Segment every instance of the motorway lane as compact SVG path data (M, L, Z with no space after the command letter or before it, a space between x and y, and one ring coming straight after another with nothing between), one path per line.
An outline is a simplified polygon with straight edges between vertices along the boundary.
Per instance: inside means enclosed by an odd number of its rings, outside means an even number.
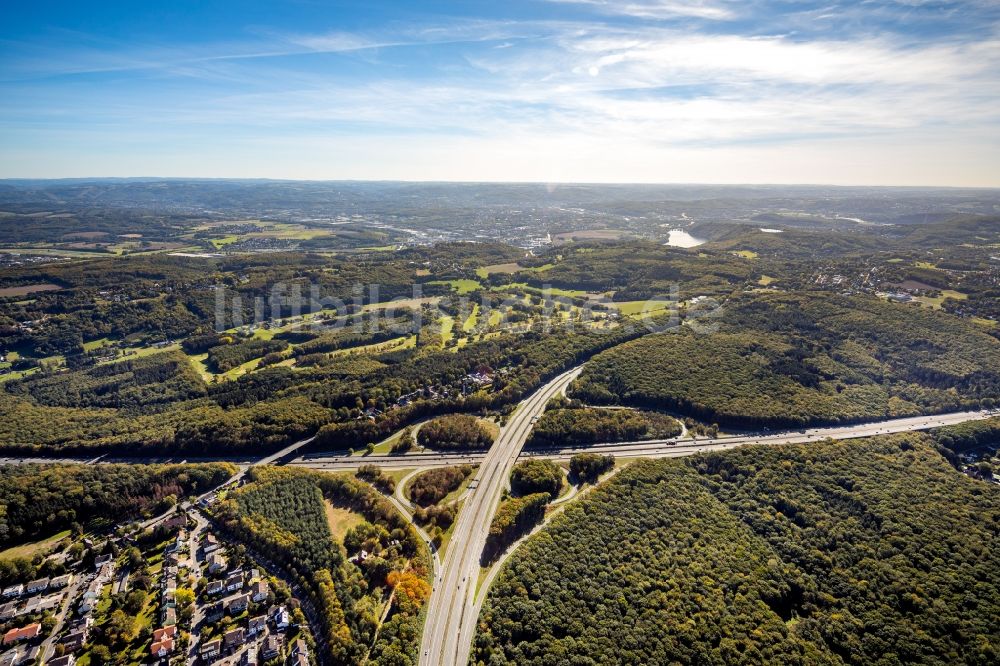
M826 438L841 439L861 438L876 435L925 430L968 421L988 418L992 415L985 411L969 411L930 416L912 417L845 426L825 427L795 431L727 436L714 439L704 438L696 439L679 437L673 439L593 444L568 447L524 450L520 457L541 457L565 461L580 452L606 453L624 457L677 457L703 452L724 450L748 444L775 445L820 441ZM468 452L464 453L424 453L399 456L374 456L358 457L320 455L297 459L288 464L322 470L351 470L363 464L375 464L387 469L435 467L464 464L481 464L487 452Z
M531 429L535 416L541 413L550 398L565 387L579 373L578 369L559 377L527 400L504 429L491 450L486 454L478 475L479 485L472 491L459 520L444 566L444 573L437 580L429 605L421 649L421 665L463 666L468 662L479 610L474 597L480 566L480 559L491 519L510 471ZM621 455L623 450L642 455L661 457L690 455L708 450L722 450L750 444L767 444L774 445L819 441L829 437L844 439L927 429L987 417L987 412L963 412L933 417L917 417L837 428L818 428L769 436L744 435L700 442L692 441L679 444L675 441L587 447L591 450L607 448ZM566 456L572 455L572 450L560 453Z
M559 375L523 402L501 431L497 440L486 455L470 486L470 492L458 519L442 572L436 580L429 604L421 648L420 663L426 666L448 666L467 663L475 628L475 606L473 598L480 568L480 559L484 548L489 527L511 468L514 464L537 416L541 414L550 399L563 391L580 372L581 366Z
M556 459L567 459L580 452L606 452L621 455L645 455L669 457L701 451L722 450L745 444L775 444L802 443L825 438L846 439L898 432L924 430L998 415L995 409L992 414L986 411L971 411L879 421L862 424L809 429L804 431L789 431L721 437L713 440L707 438L694 440L683 435L673 439L594 444L554 449L535 449L523 452L523 457L546 457ZM465 464L480 464L486 455L485 451L459 453L445 453L425 452L401 455L350 456L335 454L310 454L292 460L287 464L322 470L353 470L365 464L375 464L387 469L424 468ZM261 459L231 458L106 458L96 459L65 457L59 458L33 457L0 457L0 464L59 463L93 464L110 463L180 463L233 462L245 470L250 466L269 463L289 455L315 438L311 437L299 441L274 454ZM667 446L698 443L695 449Z
M354 469L363 464L377 464L385 468L428 467L468 463L481 465L476 477L478 486L470 491L468 500L460 515L442 572L436 576L434 593L431 597L421 651L421 664L463 664L467 662L475 629L477 607L473 598L480 568L480 559L491 519L512 466L519 456L567 459L582 451L613 454L622 457L679 457L704 452L725 450L745 445L778 445L820 441L827 438L846 439L929 429L989 417L987 411L974 411L897 419L856 425L762 434L750 434L698 440L677 438L669 440L613 443L520 452L533 424L533 417L542 413L549 399L566 388L581 369L577 368L561 375L524 401L501 432L491 451L457 454L423 453L395 456L372 456L358 457L314 455L294 460L290 464L325 470ZM269 464L292 455L298 449L315 439L311 437L295 443L276 453L243 465L237 475L205 495L240 482L250 467L260 464ZM0 459L0 462L54 462L50 459ZM152 525L166 517L172 510L145 522ZM94 459L85 462L96 463L113 461ZM435 571L441 570L435 553ZM402 503L393 503L406 514ZM122 462L154 462L131 460Z

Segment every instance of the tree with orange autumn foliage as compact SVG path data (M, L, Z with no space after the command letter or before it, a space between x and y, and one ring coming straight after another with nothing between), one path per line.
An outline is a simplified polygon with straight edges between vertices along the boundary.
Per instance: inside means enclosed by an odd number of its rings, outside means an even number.
M419 577L413 571L406 571L402 572L394 571L387 576L387 583L394 588L397 593L402 593L410 600L416 603L419 608L430 595L431 588L428 582Z

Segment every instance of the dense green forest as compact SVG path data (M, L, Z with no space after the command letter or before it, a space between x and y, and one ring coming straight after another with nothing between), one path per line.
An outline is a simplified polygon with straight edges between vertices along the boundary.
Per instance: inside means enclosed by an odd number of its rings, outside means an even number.
M361 449L421 420L456 412L498 416L559 371L649 332L628 315L643 298L677 299L684 322L698 309L694 296L712 296L723 305L717 334L693 336L687 325L676 336L645 339L603 355L575 387L589 401L681 410L706 422L728 421L738 425L798 425L945 410L998 399L998 326L988 318L996 308L995 264L989 258L990 221L955 221L962 247L939 248L945 227L932 225L884 232L878 243L886 255L872 258L865 238L818 229L769 234L737 224L695 252L644 241L590 242L562 245L529 258L516 248L490 243L458 243L349 255L296 252L236 253L204 258L147 254L0 267L0 288L59 287L0 299L0 449L11 454L249 454L271 451L317 433L312 451ZM583 413L548 417L537 435L554 437L617 439L634 424L581 423L575 433L565 420L584 419ZM931 289L927 306L884 303L874 295L908 281ZM489 303L505 301L503 325L459 299L462 288ZM188 233L194 221L154 215L144 224L161 234ZM554 332L546 327L546 284L560 289L555 317L565 325ZM216 323L219 287L226 289L226 317ZM412 300L381 315L380 305L395 297ZM607 319L588 323L582 313L588 308ZM266 323L254 320L259 304L267 304ZM292 296L297 289L305 298L298 309Z
M236 467L225 462L195 465L139 465L117 464L86 465L44 464L0 465L0 550L10 545L46 537L69 528L87 529L114 525L150 512L166 510L172 504L187 497L203 493L219 485L236 472Z
M38 373L22 379L7 380L0 392L0 447L10 452L80 454L109 451L134 454L191 452L242 453L272 451L320 431L313 450L358 448L384 438L409 423L430 415L503 408L517 401L547 379L599 351L635 335L624 331L608 334L569 332L557 338L534 332L478 342L453 351L419 349L346 359L341 363L300 370L279 366L266 368L232 381L205 384L179 352L165 351L147 356L70 372ZM483 366L507 369L504 379L485 389L463 395L461 378ZM437 395L420 396L406 406L396 406L400 396L423 392L428 386L440 387ZM384 412L374 421L357 418L369 407Z
M985 420L969 421L955 425L936 429L933 434L938 443L954 452L959 453L986 446L1000 446L1000 417Z
M491 522L483 555L483 563L488 563L503 553L504 549L529 531L543 519L546 507L552 496L545 491L505 500L500 504Z
M671 438L680 435L682 431L680 423L675 419L661 413L641 410L588 408L575 408L547 409L535 425L527 442L526 447L562 447L578 444L602 442L613 442Z
M422 425L417 435L417 441L421 446L440 449L486 449L493 443L494 437L485 424L474 416L461 414L455 414L438 417Z
M183 338L216 325L216 285L225 286L233 297L226 312L225 328L254 320L255 298L265 299L276 317L293 315L292 299L287 295L298 289L305 299L303 311L321 311L326 303L363 304L371 295L355 293L357 285L379 284L378 297L385 300L412 295L413 269L407 262L395 257L359 261L305 253L239 254L217 260L163 255L145 255L122 259L112 258L70 263L58 263L0 272L0 286L46 283L62 287L60 291L43 292L26 302L22 298L5 305L0 320L0 347L20 349L33 356L82 354L82 343L107 337L118 339L129 337L154 341ZM278 283L286 288L285 297L273 299L272 288ZM426 293L446 293L447 287L426 286ZM28 328L16 326L25 321L35 322Z
M250 483L233 492L214 509L218 523L253 550L280 564L289 576L306 590L320 617L330 659L333 664L356 664L365 661L375 664L415 664L420 634L420 609L429 591L427 554L416 532L390 503L364 483L352 477L279 467L254 467L250 474ZM366 521L348 531L342 545L336 543L325 515L324 500L362 515ZM396 593L384 623L379 626L380 611L392 588ZM356 566L346 558L363 547L372 555Z
M547 493L553 499L558 496L562 487L564 475L562 469L555 463L549 460L537 459L530 459L516 463L511 471L510 478L511 491L514 495L519 496L541 493Z
M464 480L472 473L474 467L470 465L435 468L420 473L411 481L407 488L407 492L411 500L422 507L426 507L436 504L450 493L459 488Z
M39 374L7 382L5 386L7 392L15 396L30 397L36 405L86 408L90 407L137 408L192 399L207 395L205 384L183 354L170 351L90 368L75 372L52 374Z
M753 277L755 272L754 266L726 252L695 253L650 242L585 243L564 252L562 261L542 273L524 273L516 276L537 287L551 286L558 288L596 292L614 291L614 301L629 301L668 297L675 288L682 293L718 296L726 295Z
M594 482L603 474L614 468L616 461L615 456L611 455L603 455L591 453L581 453L573 456L570 460L569 469L571 481Z
M811 423L840 423L993 405L1000 392L1000 342L976 326L937 312L868 299L826 295L765 293L734 297L726 307L716 332L697 333L685 327L673 333L642 338L598 355L571 389L571 396L593 403L620 403L679 410L705 420L750 426L769 425L796 426Z
M286 350L289 345L283 340L272 339L274 340L250 340L233 344L226 344L214 346L208 350L208 361L217 372L226 372L251 360L265 356L269 354Z
M1000 487L960 476L934 449L931 436L912 434L857 441L778 447L749 447L683 459L638 462L564 512L516 553L490 591L480 619L473 660L485 664L783 663L788 664L993 664L1000 658L1000 531Z

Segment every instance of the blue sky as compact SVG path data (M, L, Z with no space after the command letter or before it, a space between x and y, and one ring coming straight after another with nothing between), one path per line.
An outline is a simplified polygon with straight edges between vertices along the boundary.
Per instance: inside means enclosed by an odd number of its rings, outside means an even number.
M0 24L0 177L159 176L349 179L878 184L1000 186L1000 3L993 0L869 0L860 2L792 0L505 0L501 2L323 2L308 0L285 2L55 2L5 3Z

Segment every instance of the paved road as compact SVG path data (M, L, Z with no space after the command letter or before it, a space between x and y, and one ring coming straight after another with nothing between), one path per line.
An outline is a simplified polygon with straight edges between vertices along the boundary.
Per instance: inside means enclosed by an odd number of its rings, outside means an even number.
M490 523L502 489L529 433L535 417L542 412L549 399L564 389L580 370L576 369L556 378L523 403L484 458L468 501L460 514L450 549L445 560L443 575L437 579L429 605L421 649L420 663L426 666L463 666L468 663L478 615L474 595L480 569L480 560ZM700 441L666 441L601 445L585 449L657 457L683 456L710 450L722 450L750 444L775 445L815 441L827 438L849 438L921 430L988 417L987 411L976 411L926 417L904 418L878 423L831 428L817 428L764 436L747 435ZM581 449L572 448L558 451L558 457L568 457Z
M470 486L470 494L459 516L441 573L436 580L429 604L421 648L420 663L426 666L450 666L467 664L476 622L474 594L480 568L480 558L484 548L490 523L511 468L515 462L537 416L541 414L550 399L563 391L583 368L579 367L559 375L523 402L501 431L497 440L486 455Z
M812 428L803 430L728 436L716 438L677 438L661 440L593 444L567 447L524 450L520 457L541 457L564 460L582 452L607 453L625 457L679 457L701 452L724 450L748 444L773 445L805 443L826 438L844 439L868 437L874 435L925 430L972 420L988 419L992 414L985 411L968 411L929 416L912 417L844 426ZM388 469L446 466L466 463L481 464L488 452L469 452L465 453L423 453L400 456L368 456L361 458L333 455L315 455L294 460L289 464L323 470L352 470L363 464L375 464Z
M312 455L294 460L290 464L325 470L350 470L364 464L376 464L386 468L429 467L468 463L480 465L457 524L443 567L435 557L435 588L430 600L421 649L421 663L427 665L464 665L468 660L477 620L477 607L473 598L480 568L480 559L491 519L512 466L519 456L567 459L582 451L613 454L622 457L677 457L750 445L779 445L818 441L826 438L845 439L930 429L990 417L987 411L973 411L897 419L871 423L771 433L746 434L709 439L680 438L641 442L610 443L521 452L536 416L542 413L548 400L565 389L582 368L576 368L551 381L521 404L489 451L465 453L418 453L399 456L364 456ZM240 483L250 467L292 457L299 448L314 440L310 437L297 442L278 452L255 461L242 461L239 473L205 495ZM0 459L0 464L8 462L48 462L52 459ZM173 509L145 522L150 526L172 513ZM390 496L396 507L406 514L405 504ZM80 462L98 463L96 459Z
M55 617L56 623L51 631L42 644L40 651L42 655L42 663L47 663L54 653L55 643L56 636L62 631L66 620L70 614L72 605L77 599L77 595L85 577L79 574L74 574L73 582L66 591Z
M301 447L313 441L316 437L314 436L296 442L281 450L252 462L239 464L239 472L216 487L204 493L197 498L196 502L228 487L239 485L249 469L255 466L271 464L278 460L292 455ZM151 528L176 512L176 507L170 507L167 511L146 520L139 524L142 529ZM191 506L186 502L181 504L181 508L187 510ZM127 460L124 462L139 462ZM203 462L212 462L207 460Z
M189 531L187 560L189 565L189 570L197 579L201 577L200 567L198 557L198 546L201 535L208 527L208 521L198 510L192 510L187 513L195 521L196 526ZM200 626L204 619L205 604L196 602L190 624L191 629L186 662L190 666L194 666L198 660L198 652L200 645Z
M393 495L399 505L406 507L411 511L416 509L417 505L406 497L404 491L406 486L410 479L424 471L420 469L415 469L397 482Z
M412 506L412 503L405 504L394 494L385 496L406 519L410 522L426 545L431 556L434 580L440 575L441 567L441 563L437 549L434 547L433 542L430 536L413 518L412 513L408 510L407 505Z

